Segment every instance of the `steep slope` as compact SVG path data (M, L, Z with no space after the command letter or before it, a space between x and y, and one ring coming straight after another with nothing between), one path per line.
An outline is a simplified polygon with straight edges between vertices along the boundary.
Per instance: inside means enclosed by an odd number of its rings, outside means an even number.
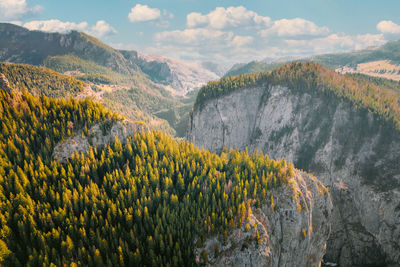
M295 63L279 68L271 73L224 78L218 83L211 83L200 90L190 122L187 138L197 146L219 152L226 147L263 151L275 158L284 157L294 163L296 167L312 172L330 189L334 206L333 221L333 232L328 242L326 260L337 263L341 266L365 266L369 264L395 266L400 262L400 248L398 242L400 238L400 151L400 104L398 91L378 86L375 80L369 81L361 76L354 77L341 75L317 65L308 63Z
M203 263L206 254L209 266L267 266L271 267L292 266L320 266L322 257L325 253L326 244L325 242L330 230L331 209L332 205L326 190L318 180L298 171L294 179L290 181L290 187L284 186L270 191L272 198L262 202L261 207L249 213L246 218L238 228L233 230L228 236L215 236L208 238L201 247L196 248L196 255L199 262Z
M69 75L88 83L93 90L88 90L79 96L84 97L90 97L103 103L109 108L119 112L132 120L143 120L155 129L160 129L174 135L183 136L186 130L190 107L194 101L192 94L197 91L200 86L211 80L217 79L219 76L205 68L201 64L174 60L156 56L143 55L135 51L119 51L86 34L73 31L67 34L53 33L46 33L38 31L32 31L12 24L0 23L0 61L38 65L47 67L64 74ZM175 114L171 116L165 114Z
M253 224L256 218L259 229L251 229L261 246L269 245L270 253L260 256L272 262L284 257L288 262L278 266L289 266L300 254L305 264L317 265L321 259L330 229L329 219L332 205L327 189L315 178L295 169L284 160L275 161L261 154L249 154L245 152L231 151L220 156L205 150L201 151L188 142L178 142L164 134L157 132L139 132L122 122L118 115L89 100L82 101L35 97L26 92L10 94L2 89L0 96L0 256L2 266L34 266L39 264L61 266L87 265L142 266L196 266L196 247L201 248L211 236L226 236L240 232L243 224ZM56 157L60 148L71 145L80 138L93 141L93 147L62 159ZM242 247L243 251L254 253L254 244L248 239L249 247ZM253 240L253 234L243 234ZM293 252L286 249L297 246Z
M41 65L49 57L59 55L73 55L86 60L92 61L99 65L106 67L123 74L132 74L140 69L132 63L126 61L124 57L117 51L94 38L84 33L73 31L67 34L53 33L48 33L37 31L29 31L28 29L11 24L4 23L0 23L0 61L29 64L34 65Z

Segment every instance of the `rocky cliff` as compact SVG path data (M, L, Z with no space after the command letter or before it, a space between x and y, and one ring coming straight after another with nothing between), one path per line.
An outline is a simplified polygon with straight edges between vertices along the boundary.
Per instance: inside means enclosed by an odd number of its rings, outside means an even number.
M89 129L89 134L86 136L78 133L62 141L55 146L53 153L53 158L58 161L62 162L71 157L75 152L79 153L86 153L90 148L90 146L95 147L100 147L115 141L116 137L122 144L126 143L127 138L134 135L136 133L142 131L148 131L148 127L143 123L136 123L125 120L123 121L106 121L96 125Z
M365 108L356 108L354 104L347 100L317 92L296 90L290 87L265 83L234 91L208 100L200 105L196 105L190 119L187 137L198 146L218 152L225 147L254 150L259 149L276 159L284 157L295 164L296 168L304 169L313 173L329 188L334 205L332 220L332 234L328 242L325 260L344 266L356 266L377 265L400 266L400 133L381 118L371 113Z
M312 266L320 266L321 260L325 252L326 244L331 228L330 220L332 208L332 204L328 191L317 179L297 170L295 177L290 180L289 184L271 191L272 200L267 198L258 210L254 209L239 229L235 229L225 240L220 236L207 239L203 247L195 249L198 262L204 262L206 257L209 266L267 266L271 267Z

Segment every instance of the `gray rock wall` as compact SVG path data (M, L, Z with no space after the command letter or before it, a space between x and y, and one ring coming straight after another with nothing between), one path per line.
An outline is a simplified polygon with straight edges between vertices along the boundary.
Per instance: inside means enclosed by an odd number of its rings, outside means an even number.
M221 151L225 146L239 149L260 150L275 159L284 158L295 163L295 167L311 172L329 187L334 205L334 211L332 217L333 229L329 242L325 259L343 266L364 266L368 264L386 264L400 267L400 134L386 123L378 120L374 115L360 109L356 109L349 103L340 101L333 97L299 92L281 86L267 87L262 86L235 92L207 102L194 111L190 119L187 138L198 146L217 152Z
M321 260L325 252L327 239L331 228L330 221L332 206L329 194L317 179L297 170L295 177L291 179L289 184L273 190L269 193L273 195L275 208L271 209L270 196L263 202L259 211L253 209L248 219L242 222L242 226L231 233L224 244L223 237L214 237L207 239L203 247L196 249L197 261L204 262L202 255L205 250L208 260L208 265L215 266L262 266L279 267L306 266L320 266ZM257 230L259 235L257 240Z
M129 136L133 135L139 131L148 131L148 127L145 125L134 123L127 120L122 121L117 121L113 123L107 127L99 124L93 126L89 131L89 136L83 136L79 134L70 137L65 139L56 145L53 151L53 158L62 162L69 158L76 152L79 154L81 153L85 153L89 150L90 146L94 147L98 147L103 146L106 144L112 143L115 141L115 137L119 137L118 138L123 145Z

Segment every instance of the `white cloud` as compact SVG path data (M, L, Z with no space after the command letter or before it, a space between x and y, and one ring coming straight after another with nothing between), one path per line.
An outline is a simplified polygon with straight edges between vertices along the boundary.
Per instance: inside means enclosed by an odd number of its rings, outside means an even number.
M329 28L323 25L318 25L314 22L302 18L280 19L273 22L268 16L262 16L242 6L225 8L218 7L206 14L194 12L187 15L186 27L180 30L164 31L155 34L153 46L141 49L145 53L162 55L180 59L217 61L223 64L230 64L240 62L246 62L267 57L274 58L291 57L300 58L317 54L340 52L363 49L368 47L381 45L386 42L386 33L397 33L400 27L394 23L386 24L381 23L377 28L383 33L375 34L350 35L343 33L332 32Z
M155 8L151 8L146 5L137 4L137 5L132 8L128 16L128 18L132 23L139 22L143 22L155 20L161 18L161 12L159 9Z
M29 29L30 30L36 30L48 32L55 32L66 33L71 31L72 30L82 31L86 30L88 26L87 22L76 23L72 22L63 22L59 20L53 19L51 20L33 21L25 23L24 27Z
M343 51L358 50L373 46L383 45L386 42L382 34L368 34L358 35L332 34L325 37L320 38L316 38L308 40L285 40L285 42L288 46L288 50L292 53L303 54L319 54L333 52Z
M91 27L89 27L88 23L84 21L79 23L71 22L63 22L59 20L53 19L54 20L31 21L24 24L23 26L31 30L37 30L47 32L54 32L67 33L73 30L82 31L99 38L109 35L117 33L117 31L106 22L103 20L98 21L96 24Z
M379 22L376 27L378 31L384 34L400 34L400 25L398 25L392 21L386 20Z
M233 62L243 57L251 58L252 58L258 54L248 46L253 42L253 36L247 36L237 35L230 31L224 31L216 29L206 28L190 28L190 29L161 32L155 35L154 40L155 42L153 47L146 48L144 52L152 54L161 54L165 56L169 56L175 58L195 60L211 60L218 61L222 63ZM253 54L253 56L249 57L249 54Z
M235 36L232 41L232 45L236 46L237 47L242 47L251 44L253 42L254 38L250 36Z
M264 17L257 14L256 12L248 10L242 6L236 7L227 7L229 8L217 7L216 9L205 15L203 15L200 13L194 12L187 15L187 25L189 28L204 27L208 27L216 29L232 28L243 27L265 27L269 25L272 20L268 17Z
M329 29L326 27L319 27L313 22L300 18L296 18L294 19L284 19L278 20L273 22L273 25L269 28L262 30L258 33L263 37L276 36L283 37L302 36L306 35L315 36L320 36L329 34Z
M166 31L155 34L155 40L159 42L182 44L197 46L201 46L205 44L220 43L224 41L227 45L230 40L231 42L234 36L232 32L225 32L218 30L214 30L201 28L199 29L190 29L170 31Z
M115 29L106 22L104 20L100 20L95 25L91 27L91 32L94 36L99 37L103 37L109 35L116 34L117 32Z
M44 8L38 5L31 7L29 7L26 1L27 0L0 0L0 17L4 20L10 20L17 19L31 15L34 15L40 13L43 9Z

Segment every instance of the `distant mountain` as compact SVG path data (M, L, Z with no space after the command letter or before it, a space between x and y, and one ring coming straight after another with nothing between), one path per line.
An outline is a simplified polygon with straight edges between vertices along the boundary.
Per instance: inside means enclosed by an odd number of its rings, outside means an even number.
M123 74L132 74L139 71L139 67L132 63L127 61L118 51L106 45L93 37L81 32L73 31L67 34L53 33L48 33L37 31L31 31L25 28L10 24L4 23L0 23L0 61L29 64L34 65L42 65L48 57L60 55L73 55L82 59L90 61L102 66L106 67Z
M224 75L229 68L227 67L222 66L215 63L214 62L206 61L207 62L202 62L202 67L208 70L209 70L214 73L221 77Z
M113 76L115 72L124 75L146 74L151 81L163 85L168 86L179 95L185 94L196 88L198 88L209 80L214 80L219 78L217 66L214 66L215 72L211 71L200 63L169 59L161 56L148 55L142 54L136 51L119 51L84 33L73 31L67 34L53 33L48 33L37 31L32 31L12 24L0 23L0 61L29 64L34 65L44 65L57 71L62 72L71 72L89 74L102 74L106 76Z
M94 90L85 92L87 96L102 102L105 106L124 115L132 120L145 120L152 128L160 129L175 135L181 136L185 133L189 112L194 100L192 92L196 92L202 85L209 81L218 79L219 75L205 67L200 63L188 62L156 56L145 55L135 51L119 51L84 33L73 31L66 34L31 31L22 27L6 23L0 23L0 61L6 62L27 64L46 67L66 75L72 76L87 83ZM164 114L175 114L170 116Z
M358 51L343 53L339 53L319 55L307 58L300 59L295 61L306 62L312 61L335 70L340 73L360 73L372 76L386 78L396 80L400 80L400 40L398 41L391 41L380 47L370 48ZM267 63L255 61L235 66L224 75L228 76L255 72L270 71L281 65L292 62L294 60L279 60L279 62Z
M197 62L190 62L167 58L160 56L143 54L136 51L120 51L126 59L138 65L145 74L154 82L168 86L172 88L174 93L178 95L184 95L196 88L200 88L205 82L218 79L220 76L215 72L219 72L218 67ZM212 71L203 65L216 69Z

